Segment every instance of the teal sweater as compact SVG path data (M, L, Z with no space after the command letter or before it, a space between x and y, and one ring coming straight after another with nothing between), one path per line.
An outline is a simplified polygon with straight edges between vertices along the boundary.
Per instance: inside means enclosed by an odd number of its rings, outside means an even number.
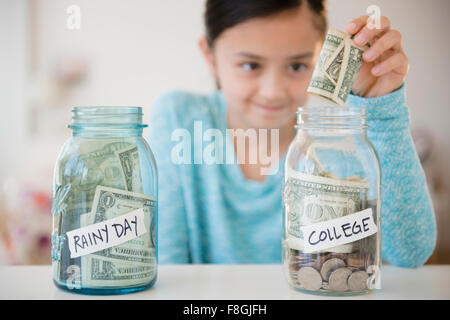
M179 91L163 94L152 106L150 118L148 140L157 162L159 179L158 259L160 264L191 263L281 263L282 211L281 193L285 154L280 160L278 173L268 176L263 183L246 179L236 161L232 164L208 164L195 153L211 143L204 140L193 142L199 129L197 120L201 120L201 134L210 129L220 129L225 138L227 104L221 90L207 95L202 95ZM423 265L434 250L436 239L435 217L424 174L414 147L409 130L409 112L405 104L405 85L395 92L382 97L364 98L349 95L348 105L367 108L368 137L372 142L379 156L382 174L382 258L387 262L398 266L415 267ZM171 153L179 151L180 141L191 141L190 145L192 164L175 164ZM224 145L231 143L230 139L224 139Z

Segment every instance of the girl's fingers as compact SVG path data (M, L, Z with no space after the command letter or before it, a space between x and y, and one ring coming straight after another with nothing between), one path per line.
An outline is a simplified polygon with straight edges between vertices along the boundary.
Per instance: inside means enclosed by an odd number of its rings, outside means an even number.
M382 54L386 51L390 49L396 50L401 49L402 44L402 40L401 33L396 30L390 30L380 38L375 41L371 47L364 52L363 56L364 60L370 62L375 60Z
M400 67L404 67L405 74L407 72L408 66L408 59L404 53L402 52L397 52L387 59L373 67L371 71L373 75L378 77L390 72Z
M364 26L360 31L355 34L354 40L357 45L363 46L370 42L373 39L378 36L380 36L385 33L390 29L390 22L388 18L383 16L380 19L380 28L373 28L369 27L366 23Z
M351 35L352 35L358 32L366 25L369 18L367 15L365 15L357 18L351 21L346 27L346 31Z

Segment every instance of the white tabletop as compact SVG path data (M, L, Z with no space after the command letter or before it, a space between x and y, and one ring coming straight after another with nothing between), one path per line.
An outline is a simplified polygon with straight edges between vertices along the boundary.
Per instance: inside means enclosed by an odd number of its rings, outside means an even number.
M294 290L289 287L285 279L280 265L205 265L164 265L158 267L158 278L154 287L142 292L124 295L112 296L91 296L76 294L56 288L52 281L51 266L0 266L0 299L130 299L173 300L268 300L311 299L450 299L450 265L428 265L415 269L401 268L383 264L382 271L382 289L365 295L346 297L335 297L311 295L302 293Z

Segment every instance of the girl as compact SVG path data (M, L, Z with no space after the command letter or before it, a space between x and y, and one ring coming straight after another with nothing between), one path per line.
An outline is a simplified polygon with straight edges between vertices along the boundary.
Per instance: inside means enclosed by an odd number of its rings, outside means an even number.
M156 158L159 172L159 263L281 263L282 206L281 195L285 154L294 135L297 108L308 103L307 89L326 33L325 0L207 0L205 17L206 35L199 40L200 48L219 89L207 95L178 91L170 92L157 99L151 110L149 141ZM382 16L380 29L371 29L366 25L368 17L364 15L349 22L346 31L355 36L354 41L360 45L371 44L364 54L364 64L358 75L348 101L348 105L367 108L368 135L380 157L382 172L382 254L385 261L398 266L416 267L425 263L434 249L436 238L435 218L424 176L409 131L409 114L405 102L405 90L404 83L409 67L408 59L403 50L400 32L391 29L389 20ZM240 158L232 164L207 164L188 152L201 147L203 141L193 140L183 156L191 160L190 164L178 164L174 159L174 149L182 137L194 138L199 128L204 132L209 129L218 129L225 137L223 144L238 152L238 140L251 129L278 129L278 152L273 151L268 156L276 156L278 169L270 175L263 175L261 170L267 163L251 163L246 156L232 155ZM247 155L262 146L249 143L244 147ZM178 128L186 131L181 135L172 135ZM228 135L226 129L235 129L236 135Z

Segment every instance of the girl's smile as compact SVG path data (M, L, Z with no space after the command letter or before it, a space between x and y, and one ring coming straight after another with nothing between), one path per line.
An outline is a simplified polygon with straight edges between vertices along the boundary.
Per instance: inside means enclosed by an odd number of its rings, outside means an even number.
M292 131L296 116L297 108L305 104L308 97L306 91L322 44L322 35L313 22L317 18L306 5L295 9L285 11L266 17L254 18L227 29L215 41L213 49L208 47L205 39L201 40L200 45L213 75L219 84L227 99L228 124L230 128L275 128L286 131Z
M258 108L259 108L265 112L272 113L278 112L281 111L286 108L286 106L280 105L266 105L255 103L254 106Z

